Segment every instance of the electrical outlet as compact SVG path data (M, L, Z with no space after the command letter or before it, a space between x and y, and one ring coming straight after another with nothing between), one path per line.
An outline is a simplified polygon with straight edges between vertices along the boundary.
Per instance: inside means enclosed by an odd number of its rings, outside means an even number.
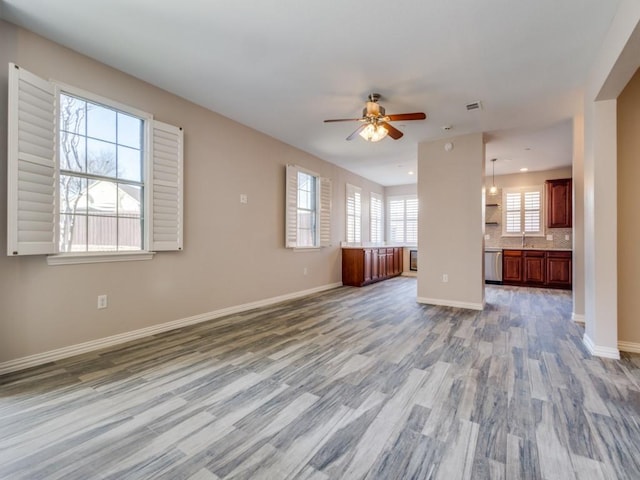
M448 283L448 274L443 274L442 277L442 282L444 283Z
M486 240L490 240L490 234L485 234L484 239Z
M248 202L248 198L246 194L240 194L240 203L243 204L247 204Z
M546 236L546 240L549 241L553 241L553 234L547 234Z
M570 240L570 235L568 234L565 235L565 240L568 240L566 241Z
M108 302L107 295L99 295L98 297L97 304L97 308L100 309L106 309L108 305Z

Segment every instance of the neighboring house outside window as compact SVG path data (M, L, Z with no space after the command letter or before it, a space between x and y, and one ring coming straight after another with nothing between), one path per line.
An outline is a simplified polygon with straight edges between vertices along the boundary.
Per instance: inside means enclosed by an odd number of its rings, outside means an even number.
M418 200L416 195L408 195L406 196L399 196L389 197L387 204L388 232L388 242L395 243L417 245L418 217Z

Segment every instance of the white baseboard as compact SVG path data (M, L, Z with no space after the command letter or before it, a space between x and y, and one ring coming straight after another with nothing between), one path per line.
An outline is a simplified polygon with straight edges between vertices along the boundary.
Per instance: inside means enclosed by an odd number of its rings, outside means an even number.
M596 345L589 336L585 333L583 337L583 343L591 355L606 358L620 360L620 353L618 348L605 347Z
M61 348L0 363L0 375L36 366L81 354L124 343L156 334L218 318L224 316L242 312L302 297L342 286L342 282L335 283L279 296L217 310L144 328L107 337Z
M415 271L403 271L401 275L401 276L412 277L417 277L417 272Z
M420 303L433 305L444 306L459 308L475 310L484 310L484 303L475 303L454 301L450 300L438 299L422 297L418 297L416 302Z
M585 319L584 314L578 314L574 312L572 312L571 319L576 323L585 324Z
M619 350L626 352L633 353L640 353L640 343L632 342L619 341L618 346Z

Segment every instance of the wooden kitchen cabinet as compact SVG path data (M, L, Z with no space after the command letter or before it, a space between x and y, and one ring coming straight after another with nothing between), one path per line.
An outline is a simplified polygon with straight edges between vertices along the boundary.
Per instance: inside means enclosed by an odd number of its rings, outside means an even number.
M356 286L362 286L396 276L402 273L402 247L380 248L373 248L348 248L342 249L342 279L343 285Z
M566 179L547 180L545 183L546 188L547 224L548 228L572 228L572 178L564 178Z
M571 288L572 284L572 252L558 251L551 251L547 253L546 269L547 285L552 287L563 288Z
M523 278L523 282L528 285L544 285L546 276L545 273L545 251L530 250L528 251L524 251L523 259L524 259L523 269L524 273Z
M503 250L503 284L521 284L523 280L523 256L521 250Z
M544 250L503 250L503 284L510 285L569 289L572 289L572 251Z

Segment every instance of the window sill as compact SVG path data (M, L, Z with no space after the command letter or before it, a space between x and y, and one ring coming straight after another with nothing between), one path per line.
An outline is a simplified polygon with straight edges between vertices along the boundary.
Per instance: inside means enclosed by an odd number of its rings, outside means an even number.
M324 247L316 246L318 247L294 247L293 250L295 252L304 252L317 251Z
M52 266L76 264L99 263L151 260L156 252L141 251L136 252L125 252L103 253L71 254L59 254L47 256L47 264Z

